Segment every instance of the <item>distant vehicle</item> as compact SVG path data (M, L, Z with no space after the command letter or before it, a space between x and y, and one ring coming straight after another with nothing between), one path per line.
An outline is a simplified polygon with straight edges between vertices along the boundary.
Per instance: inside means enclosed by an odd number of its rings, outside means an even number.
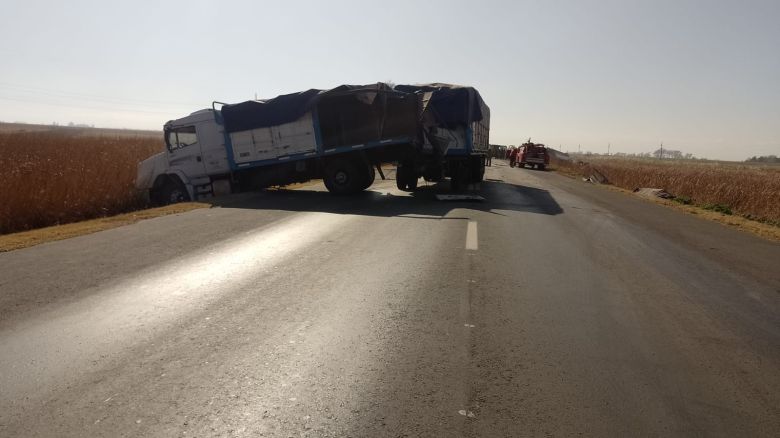
M549 163L549 153L544 144L538 144L532 143L530 140L517 148L515 164L519 167L530 166L543 171Z
M480 181L484 174L484 152L488 145L489 111L474 88L437 84L394 88L382 83L363 86L342 86L329 90L312 90L280 96L273 99L248 101L236 104L213 103L212 107L166 123L164 127L166 150L139 163L136 187L148 191L152 201L163 204L185 201L241 190L249 190L322 178L328 190L336 194L357 193L371 186L382 163L398 162L397 183L402 190L415 190L419 176L432 177L433 181L450 175L456 188L468 182Z

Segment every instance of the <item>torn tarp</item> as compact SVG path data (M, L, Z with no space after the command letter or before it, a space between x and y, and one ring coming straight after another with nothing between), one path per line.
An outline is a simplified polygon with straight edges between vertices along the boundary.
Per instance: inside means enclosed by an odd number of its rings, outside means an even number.
M411 93L424 93L423 100L426 109L431 108L440 124L451 127L458 125L468 125L473 122L489 118L489 109L475 88L441 83L432 83L430 84L408 85L395 85L394 90Z

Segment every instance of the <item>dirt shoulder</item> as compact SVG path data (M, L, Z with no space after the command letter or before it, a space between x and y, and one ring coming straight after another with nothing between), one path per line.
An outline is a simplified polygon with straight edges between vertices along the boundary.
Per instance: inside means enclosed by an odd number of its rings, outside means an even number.
M666 199L637 196L631 191L610 185L604 185L603 187L629 195L650 202L666 206L705 219L723 224L744 231L749 232L763 238L774 241L780 242L780 227L770 224L763 223L733 214L730 215L708 210L699 206L683 204Z
M661 205L711 221L717 222L727 226L751 233L755 235L771 241L780 242L780 227L770 224L760 222L753 220L734 214L730 215L708 210L700 206L679 203L668 199L656 198L635 195L632 191L608 184L593 184L604 189L622 193L637 199ZM582 176L565 168L551 168L557 173L575 180L581 180Z
M729 219L736 223L733 216L712 220L699 212L695 214L682 214L677 206L666 206L622 190L603 185L598 186L552 172L531 171L531 175L542 183L592 204L609 217L626 224L626 229L635 235L639 245L680 254L685 258L703 257L716 262L725 269L736 271L749 279L763 279L776 290L780 291L780 277L775 266L780 246L780 241L729 223ZM657 264L658 260L646 260L649 265ZM610 241L610 235L604 234L600 238Z

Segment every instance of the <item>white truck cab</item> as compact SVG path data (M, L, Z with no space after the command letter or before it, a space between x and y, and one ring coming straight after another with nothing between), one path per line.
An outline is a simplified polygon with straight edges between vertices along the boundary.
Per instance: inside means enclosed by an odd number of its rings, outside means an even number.
M211 109L204 109L179 119L170 121L164 125L165 150L139 163L136 185L140 190L148 190L153 200L163 203L168 203L196 199L198 195L211 192L211 181L216 176L229 174L230 170L225 144L225 138L222 125L217 119L218 113Z

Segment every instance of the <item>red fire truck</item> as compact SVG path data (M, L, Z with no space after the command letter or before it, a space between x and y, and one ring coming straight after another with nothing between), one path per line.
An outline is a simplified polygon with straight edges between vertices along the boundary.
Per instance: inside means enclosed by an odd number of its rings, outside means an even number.
M549 163L549 154L544 144L538 144L532 143L529 138L529 141L523 144L518 148L516 158L516 163L519 167L530 166L543 171Z

